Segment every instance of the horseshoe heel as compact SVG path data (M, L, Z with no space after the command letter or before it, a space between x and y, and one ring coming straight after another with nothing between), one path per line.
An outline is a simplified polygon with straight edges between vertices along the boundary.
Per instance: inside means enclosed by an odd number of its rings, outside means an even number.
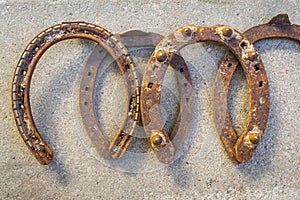
M100 66L104 59L107 53L103 51L101 47L97 46L90 57L85 68L82 73L83 74L81 83L80 106L84 124L88 132L94 131L96 135L101 135L101 138L106 138L100 130L99 130L93 108L84 106L84 102L88 101L89 102L93 102L93 90L85 91L85 87L94 88L97 70L96 66ZM160 35L155 33L148 33L140 31L135 30L117 34L116 33L116 37L127 47L132 47L153 48L164 38ZM110 152L113 158L121 157L125 152L133 137L128 140L129 137L125 137L120 131L112 141L110 145ZM174 128L172 134L174 138L181 130L180 124L185 121L183 120L181 115L188 116L185 120L189 120L191 118L191 114L187 115L187 111L193 112L189 108L185 109L184 103L183 108L179 114ZM189 80L189 84L191 84L191 80L189 72L186 64L182 58L178 56L178 59L174 59L175 63L180 63L180 65L185 72L184 75L186 80ZM173 64L172 67L174 67L178 81L181 86L180 89L183 89L182 85L184 85L182 77L182 73L179 68L176 68L177 64ZM93 75L88 77L87 73L89 71L93 71ZM96 147L97 146L100 145L96 142L89 136ZM180 143L179 138L181 137L176 137L177 141L176 144ZM191 101L192 103L194 98L191 94ZM93 129L89 129L88 127L93 127ZM106 143L110 142L106 139ZM134 136L134 133L130 134Z
M40 58L48 48L60 41L75 38L89 39L99 44L109 52L116 61L122 73L128 75L124 77L128 86L128 94L136 94L137 104L135 112L138 113L139 105L139 83L135 73L135 66L127 50L117 39L117 38L108 31L101 27L96 25L84 22L66 22L51 27L43 31L30 42L23 53L16 68L13 80L12 93L12 105L16 123L19 131L25 143L37 160L42 164L49 164L52 160L53 156L53 152L41 136L36 127L32 115L30 104L30 99L29 95L31 78L35 68ZM101 135L93 135L93 139L102 145L98 145L99 151L103 157L109 157L108 144L101 137ZM129 131L134 128L135 124L129 116L124 123L122 131ZM85 102L86 107L90 106L89 102ZM92 71L87 73L91 75Z
M271 19L268 23L256 26L249 29L244 32L243 35L248 38L250 43L254 43L258 41L263 39L274 38L286 38L298 41L300 42L300 26L292 24L289 19L287 14L280 14ZM242 139L238 138L231 124L229 114L226 106L226 117L225 124L220 124L218 120L215 121L217 125L221 131L221 139L225 146L226 151L230 154L228 155L238 162L245 162L251 158L253 154L254 150L250 151L243 151L243 147L241 144L243 143ZM255 146L257 146L261 139L262 133L265 131L267 123L269 108L269 98L264 98L263 100L261 96L253 97L259 99L259 104L257 104L256 111L260 113L253 112L253 116L256 113L257 123L250 121L252 128L247 130L250 135L254 136L252 140L256 143ZM227 98L230 82L234 72L239 63L239 61L231 54L233 53L228 52L221 63L219 69L220 74L226 69L226 75L222 75L222 82L223 88L215 87L214 91L216 104L223 100L218 98L218 94L224 92ZM253 69L259 78L266 80L266 76L259 65L254 65ZM253 134L255 131L255 124L259 124L259 128L261 133L259 137L256 138ZM268 84L263 84L260 90L268 90ZM215 116L220 116L220 112L217 110L215 110ZM231 66L228 67L229 62ZM258 79L258 81L264 81L259 79ZM216 109L216 105L214 108Z
M191 25L179 28L171 34L163 39L157 46L152 56L149 60L147 69L144 75L141 91L141 108L143 109L142 116L143 122L147 136L151 138L159 136L163 138L163 147L159 149L155 149L158 159L164 162L170 162L171 160L164 159L164 154L168 153L170 154L175 152L174 144L171 141L164 128L161 117L159 104L160 102L160 93L165 73L168 66L176 56L179 50L188 45L191 44L204 41L214 41L222 44L229 48L239 60L245 72L248 83L251 86L249 90L249 106L251 111L248 115L248 122L246 130L257 130L258 134L262 134L261 129L262 128L257 119L253 114L254 112L258 117L261 113L259 109L255 112L253 111L256 106L260 104L259 99L264 98L265 104L261 106L267 106L269 102L269 92L267 89L268 82L265 76L261 76L261 74L265 74L263 64L252 44L243 36L231 27L220 25L209 27L202 27ZM247 142L241 144L243 151L252 151L256 146L248 142L249 138L249 134L245 131L240 137L240 139ZM259 66L261 70L258 72L254 70L254 66ZM188 94L184 103L189 104ZM264 86L262 90L260 86L261 82Z

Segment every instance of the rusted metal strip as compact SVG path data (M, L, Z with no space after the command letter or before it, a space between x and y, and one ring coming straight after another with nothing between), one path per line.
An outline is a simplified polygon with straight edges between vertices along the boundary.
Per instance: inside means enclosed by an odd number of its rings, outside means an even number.
M165 130L160 113L160 93L165 73L169 64L172 63L181 48L193 43L205 41L214 41L222 44L229 48L238 59L244 69L249 86L249 102L250 111L248 115L248 122L246 126L246 131L240 137L240 139L247 142L241 144L243 152L253 152L256 146L249 141L249 130L259 134L259 138L262 133L261 129L263 128L260 123L260 118L255 117L262 115L261 109L268 107L269 101L268 83L263 64L257 52L247 38L229 26L220 25L209 27L202 27L190 25L179 28L171 34L163 39L157 46L152 56L149 60L147 69L144 75L141 91L141 105L143 122L147 136L151 138L162 137L163 143L163 148L152 148L156 151L158 159L167 163L171 161L170 157L175 151L174 145ZM222 74L227 74L227 69L223 69ZM253 67L259 66L260 70L256 71ZM188 93L185 104L189 104ZM262 105L260 99L265 100Z
M232 126L228 112L228 107L226 106L225 110L218 110L218 104L224 100L224 98L220 99L218 94L223 93L227 99L230 82L234 72L239 63L239 62L231 52L228 52L221 63L218 71L222 79L215 80L218 82L222 81L222 83L216 83L217 85L222 84L224 87L215 87L214 91L215 97L215 121L217 126L220 131L220 137L230 157L238 162L246 162L251 158L254 152L255 148L247 149L244 144L249 138L251 145L256 147L261 140L262 135L266 128L269 109L269 98L261 96L252 96L252 99L257 99L259 103L255 108L257 112L249 111L256 117L257 121L247 121L252 124L242 132L248 136L238 138ZM254 43L259 40L271 38L286 38L298 41L300 42L300 26L291 23L287 14L280 14L271 19L268 23L256 26L249 29L242 34L247 37L250 43ZM262 79L266 78L265 74L261 74L262 69L260 65L254 65L252 69L256 75L258 83L263 82L259 90L268 90L268 86ZM219 119L225 112L225 123L222 123ZM226 70L226 74L223 74Z
M85 68L83 70L82 75L80 101L81 114L83 118L84 125L91 140L94 146L102 145L97 140L93 140L93 135L100 135L105 140L105 144L110 142L108 141L100 130L96 121L93 107L86 107L83 102L93 102L93 88L95 84L96 75L92 76L88 76L88 71L93 71L93 75L97 73L98 68L106 56L106 51L103 51L101 47L97 46L90 57ZM187 83L191 86L192 83L188 68L181 56L178 56L173 59L172 67L175 69L175 73L179 82L179 92L184 95L180 97L181 101L181 108L171 135L172 142L178 147L183 138L181 133L185 132L191 119L193 106L194 96L192 92L192 88L190 88L189 98L191 104L185 104L186 92L182 92L187 89ZM154 33L149 33L135 30L118 34L118 39L127 47L142 47L144 48L155 47L163 37L161 35ZM127 136L120 132L115 136L110 145L110 150L112 158L117 158L122 156L126 150L134 135L134 129L132 134ZM152 143L160 143L162 139L158 137L156 138L152 138ZM91 90L86 90L85 87L91 88Z
M139 113L139 83L135 73L135 66L133 61L125 47L117 38L108 31L101 27L96 25L84 22L66 22L51 27L43 31L30 42L23 53L19 61L14 74L12 90L12 105L16 123L19 131L24 141L37 160L42 164L49 164L52 160L53 156L53 152L41 136L36 127L32 115L30 105L30 99L29 95L31 78L35 68L40 58L48 48L60 41L75 38L82 38L94 41L106 49L116 61L123 75L126 74L125 79L128 91L128 94L135 95L136 102L129 102L135 105L133 112ZM93 135L93 138L102 144L98 146L100 154L104 157L110 157L108 146L105 142L102 145L103 138L99 135ZM131 117L127 117L122 127L122 132L131 132L135 125L135 121L133 121ZM84 106L89 107L91 102L85 101ZM92 71L87 73L91 75Z

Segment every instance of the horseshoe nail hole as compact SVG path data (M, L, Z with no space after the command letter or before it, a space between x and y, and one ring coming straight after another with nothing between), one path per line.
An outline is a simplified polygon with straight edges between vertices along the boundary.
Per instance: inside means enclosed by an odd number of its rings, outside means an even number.
M263 87L263 81L259 81L258 84L259 87Z
M88 105L88 102L84 102L84 105Z
M232 65L232 63L228 63L227 66L229 69Z
M188 84L186 83L184 83L185 88Z
M88 91L89 89L89 87L85 87L85 91Z
M189 102L189 98L186 98L186 101Z
M260 69L259 65L258 64L254 65L254 67L255 71L259 71Z
M180 68L180 72L183 72L184 71L183 68Z
M240 44L240 47L244 49L247 49L248 47L248 43L246 41L242 41Z
M90 76L92 75L92 72L88 72L87 75Z
M150 82L148 84L148 88L152 88L153 84L154 83Z
M153 71L159 67L157 65L153 65L152 68Z

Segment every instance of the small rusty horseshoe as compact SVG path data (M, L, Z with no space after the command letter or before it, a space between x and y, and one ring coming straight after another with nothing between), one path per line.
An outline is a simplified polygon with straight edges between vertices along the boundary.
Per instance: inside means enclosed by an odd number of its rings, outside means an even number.
M298 41L300 42L300 26L291 23L287 14L279 14L271 19L268 23L259 25L246 30L243 34L248 39L251 44L263 39L274 38L286 38ZM215 107L216 124L221 132L220 135L222 141L229 156L238 162L246 162L251 158L254 152L255 148L249 149L245 149L242 144L247 138L238 138L232 126L228 112L228 108L226 106L226 111L221 111L222 113L226 112L226 119L224 124L220 124L217 117L220 116L220 111ZM251 142L257 146L261 139L262 134L265 131L267 123L269 108L269 98L260 96L251 96L259 101L256 107L256 112L250 109L250 113L256 117L257 121L248 121L250 129L244 129L243 134L247 133ZM234 72L239 63L232 53L228 52L221 63L218 71L222 76L223 88L219 87L215 87L214 91L216 104L220 103L223 99L219 99L219 94L224 92L227 98L230 82ZM261 66L257 65L254 65L254 69L255 73L261 72ZM267 84L263 83L260 88L262 90L268 90ZM262 77L262 73L257 81L262 81L261 78L265 79L267 77ZM261 133L257 135L257 129ZM226 74L222 73L226 70ZM228 66L230 62L230 68ZM222 89L225 91L220 91Z
M134 104L132 111L135 115L135 118L139 118L139 82L135 72L135 65L127 50L117 38L108 31L101 27L96 25L84 22L66 22L51 27L43 31L29 43L22 55L15 70L12 88L12 105L16 123L19 131L25 143L37 160L44 165L49 164L53 158L53 152L40 135L35 125L32 115L30 104L30 99L29 95L31 78L38 61L48 48L60 41L75 38L89 39L99 44L109 52L116 61L124 77L128 87L128 94L135 95L136 102L130 102L129 108ZM107 148L108 144L107 145L100 135L95 135L92 137L100 143L104 141L104 144L98 146L103 157L109 157L109 152ZM130 132L134 129L136 122L131 117L127 117L122 127L123 127L122 132ZM85 102L85 106L91 106L89 102ZM88 72L88 76L92 74L92 72Z
M258 133L258 137L261 137L263 127L261 126L257 117L253 113L260 117L261 112L260 108L269 105L269 100L268 81L265 73L263 64L257 52L247 38L242 35L231 27L222 25L218 25L210 27L201 27L193 25L184 26L176 30L171 34L163 39L157 46L154 52L148 62L148 66L143 79L141 90L141 100L142 118L146 134L152 143L152 147L159 146L159 148L153 148L159 160L166 163L171 162L176 149L175 146L166 132L164 126L160 112L160 93L162 86L164 75L169 64L173 63L177 56L179 50L190 44L203 41L214 41L222 44L229 48L239 60L245 72L249 87L249 102L250 112L248 116L248 121L252 123L247 124L246 130ZM251 140L249 132L244 132L241 136L239 142L240 149L246 152L252 151L256 146ZM162 137L162 142L158 145L152 141L152 138ZM192 106L189 102L189 94L185 93L185 104ZM260 99L264 99L264 104L260 104ZM186 132L181 132L181 136L184 136ZM255 65L261 70L255 70ZM223 73L227 73L226 68Z
M101 48L101 46L97 46L91 55L85 67L82 72L82 77L80 89L80 110L82 117L84 125L87 131L87 134L91 141L93 146L97 148L103 144L108 144L109 140L103 135L98 126L95 115L93 105L93 89L85 89L88 88L93 88L95 84L96 75L98 70L98 66L102 63L107 54L106 51ZM127 47L133 47L154 48L164 37L160 35L155 33L147 33L137 30L117 34L115 35L118 39L121 42ZM112 158L122 157L128 146L133 139L134 133L128 135L124 135L123 133L119 132L114 138L109 146L110 151ZM173 129L172 135L175 136L182 131L182 123L190 122L192 111L191 106L186 107L183 104L182 109L178 116L177 120ZM182 58L178 56L177 59L174 59L174 64L172 65L175 69L178 81L180 86L179 90L187 89L182 87L185 83L182 82L182 73L179 68L175 68L178 66L181 66L181 70L184 70L184 75L189 84L191 84L191 78L186 64ZM94 135L101 135L101 139L106 141L94 140ZM190 101L193 105L194 98L193 93L190 96ZM179 145L181 137L177 137L177 141L174 141L174 143ZM86 107L83 102L89 102L90 107ZM91 71L93 75L86 74ZM159 137L156 142L159 142ZM183 115L185 118L181 119Z

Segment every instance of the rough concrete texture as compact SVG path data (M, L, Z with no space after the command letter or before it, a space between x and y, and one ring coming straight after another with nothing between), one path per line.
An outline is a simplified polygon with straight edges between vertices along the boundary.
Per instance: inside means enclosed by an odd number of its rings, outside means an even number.
M0 117L1 121L0 134L0 199L184 199L300 199L300 193L300 110L300 82L299 78L300 48L298 43L287 40L268 40L257 42L255 46L262 56L270 83L271 103L269 120L265 136L250 162L238 165L229 160L216 133L211 106L213 85L218 64L226 51L224 47L211 43L206 43L189 46L181 51L188 64L193 79L196 98L194 116L186 139L188 148L180 158L168 166L158 166L158 170L152 169L144 173L129 173L109 167L90 153L85 142L80 136L85 134L80 129L77 96L81 70L94 47L93 43L82 40L74 40L62 42L49 49L38 65L33 78L31 94L32 106L35 122L40 132L54 151L56 159L48 166L41 166L33 157L23 142L16 128L12 113L10 92L13 72L21 53L29 41L42 30L52 25L63 21L82 20L100 25L113 32L135 29L155 32L165 35L180 26L187 24L207 25L226 24L242 31L254 25L266 22L279 13L288 13L292 22L300 24L300 1L254 0L250 1L234 0L167 1L131 1L69 1L60 0L39 2L35 1L10 1L0 0L0 45L1 62L0 75ZM105 71L97 86L100 95L96 98L100 125L106 134L113 134L117 130L123 108L117 109L109 100L117 98L122 99L123 91L118 89L122 83L117 67L111 67ZM240 132L243 128L247 114L247 85L243 73L240 68L236 73L232 82L229 100L230 113L236 130ZM164 105L174 105L172 94L165 93ZM130 151L152 152L152 151L130 147ZM166 113L173 112L171 108L165 108Z

